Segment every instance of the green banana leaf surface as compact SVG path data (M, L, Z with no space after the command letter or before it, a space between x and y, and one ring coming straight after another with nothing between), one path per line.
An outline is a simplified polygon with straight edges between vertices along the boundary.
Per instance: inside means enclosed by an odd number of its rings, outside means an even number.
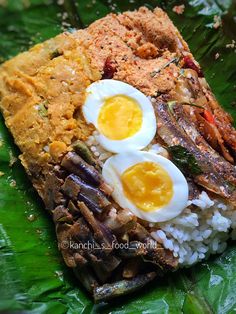
M134 294L112 302L95 305L79 283L75 279L71 270L65 266L58 250L53 224L49 215L45 210L42 202L32 187L17 157L19 152L11 136L5 126L2 116L0 116L0 307L0 313L69 313L115 313L119 314L132 313L182 313L187 314L216 313L223 314L236 312L236 242L229 243L228 249L221 256L214 256L209 260L195 266L158 279L147 287ZM0 63L33 45L56 35L65 30L85 27L95 20L109 13L135 9L142 5L152 8L159 6L165 9L188 43L195 57L200 63L207 79L221 105L236 119L236 0L226 0L158 1L126 0L56 0L0 0ZM185 4L184 14L179 15L172 11L174 5Z

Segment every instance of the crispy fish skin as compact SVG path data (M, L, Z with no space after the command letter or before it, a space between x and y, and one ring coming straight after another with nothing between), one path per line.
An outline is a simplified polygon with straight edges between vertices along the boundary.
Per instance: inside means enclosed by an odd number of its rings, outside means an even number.
M193 123L189 121L188 117L185 112L183 106L180 104L176 104L172 107L173 109L174 116L177 122L202 153L207 159L211 160L212 164L214 164L215 171L218 173L227 181L235 185L236 183L236 171L235 167L216 152L206 141L196 129Z
M152 280L158 274L174 270L178 267L178 261L169 250L165 249L151 237L149 227L128 211L119 207L110 197L110 190L104 183L98 163L84 142L93 131L93 127L85 122L81 111L86 95L85 88L93 82L103 78L111 78L123 81L132 85L148 96L154 97L156 102L155 107L159 123L158 136L168 145L179 144L190 149L205 171L202 175L190 179L193 193L199 193L199 185L229 200L235 200L235 189L232 184L235 178L235 172L224 158L234 163L230 150L235 151L236 145L236 132L232 129L230 118L219 106L202 76L202 71L190 52L186 43L165 12L157 7L153 12L144 7L136 11L116 15L110 14L90 25L87 29L61 34L56 37L36 46L0 66L0 107L6 123L22 153L20 159L35 187L53 217L55 225L59 248L67 265L73 269L76 275L97 302L125 294L136 290ZM215 121L221 142L219 154L213 148L196 124L190 125L183 119L180 127L168 114L166 102L173 100L181 104L191 100L215 114ZM127 249L115 249L113 245L127 242L131 245ZM193 135L201 133L201 145L193 141ZM214 170L214 162L217 162L219 173ZM88 243L92 245L87 250L82 247ZM130 271L131 261L135 271ZM183 76L183 73L190 74L190 78ZM68 248L64 244L73 243ZM197 118L194 112L191 117ZM206 149L203 155L202 148ZM185 111L183 116L189 112Z
M235 167L233 166L216 153L205 141L189 122L186 119L183 111L177 120L172 114L169 108L168 104L158 102L154 105L159 121L159 129L158 134L168 146L182 145L182 146L195 156L196 159L203 172L203 173L194 177L195 182L208 190L217 194L227 199L232 202L232 204L236 205L236 190L235 186L236 174Z

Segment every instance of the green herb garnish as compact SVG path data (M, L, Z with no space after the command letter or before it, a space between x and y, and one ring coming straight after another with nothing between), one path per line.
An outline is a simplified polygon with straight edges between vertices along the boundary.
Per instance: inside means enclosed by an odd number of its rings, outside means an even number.
M181 102L180 104L179 102L179 104L187 106L191 106L196 107L202 109L206 109L202 106L198 105L194 103ZM174 101L170 101L166 104L168 105L171 112L173 112L173 106L178 103L176 100L172 100Z
M175 101L170 101L167 103L168 107L169 110L171 114L174 114L174 107L177 103L177 101L173 100ZM185 106L191 106L196 107L202 109L204 109L204 107L199 105L194 104L196 103L191 103L183 102L185 103L180 103L180 105Z
M180 74L179 77L184 76L185 76L185 70L184 69L180 69L179 74Z
M175 57L176 58L173 58L161 67L160 69L152 71L150 74L150 75L152 78L156 76L157 74L161 72L161 70L165 69L167 67L171 64L173 63L177 64L179 62L179 58Z
M169 111L173 114L174 114L173 107L176 103L176 101L170 101L167 103Z
M46 99L44 102L43 100L43 102L36 105L38 107L36 107L40 116L44 118L48 116L48 103Z
M177 145L169 147L166 149L170 152L172 162L185 174L189 176L191 175L192 176L199 175L203 172L202 171L197 162L193 154L188 151L187 149L180 145Z

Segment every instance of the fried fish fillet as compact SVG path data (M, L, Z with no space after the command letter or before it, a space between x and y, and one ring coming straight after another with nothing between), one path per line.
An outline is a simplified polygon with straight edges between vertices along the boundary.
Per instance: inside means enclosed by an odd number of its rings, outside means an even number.
M0 107L8 127L21 151L20 159L35 188L53 217L60 250L67 265L72 268L87 290L93 294L95 301L101 301L133 291L143 286L157 275L178 268L178 261L171 252L151 238L149 225L138 219L127 210L119 207L110 196L110 190L102 178L100 166L85 142L94 130L93 126L86 124L81 109L86 96L86 88L93 82L103 79L116 79L128 83L152 98L158 121L158 139L167 146L182 145L194 155L202 167L203 173L192 178L193 190L197 191L199 186L223 198L232 204L236 204L236 193L235 189L236 173L234 165L236 148L236 132L232 125L232 119L218 104L211 91L198 64L194 59L186 43L165 12L158 8L153 11L143 7L136 11L119 14L111 14L91 24L87 29L61 34L56 37L36 46L6 62L0 68ZM72 240L78 243L94 243L90 249L84 250L79 247L62 246ZM121 243L129 239L129 246L126 250L114 249L114 243ZM170 117L169 103L174 101Z

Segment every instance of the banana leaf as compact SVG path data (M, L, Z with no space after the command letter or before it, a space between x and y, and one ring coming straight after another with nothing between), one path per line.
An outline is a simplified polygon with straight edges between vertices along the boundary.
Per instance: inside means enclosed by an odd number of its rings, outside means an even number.
M31 185L17 157L19 152L4 124L4 119L0 115L0 309L0 313L83 313L184 313L188 314L209 313L236 313L236 243L229 243L228 249L221 256L214 256L209 260L195 266L158 279L146 288L133 295L112 302L95 305L81 286L75 279L71 271L66 268L58 251L53 225L41 201ZM95 0L78 1L24 0L0 0L0 63L37 43L52 37L65 30L84 27L99 18L110 12L119 12L145 5L152 8L158 5L166 10L187 41L194 55L202 66L206 77L222 106L236 119L236 57L232 41L236 39L236 0L193 0L189 1ZM172 11L174 5L185 4L185 11L181 16ZM216 20L222 20L222 25L217 28Z

